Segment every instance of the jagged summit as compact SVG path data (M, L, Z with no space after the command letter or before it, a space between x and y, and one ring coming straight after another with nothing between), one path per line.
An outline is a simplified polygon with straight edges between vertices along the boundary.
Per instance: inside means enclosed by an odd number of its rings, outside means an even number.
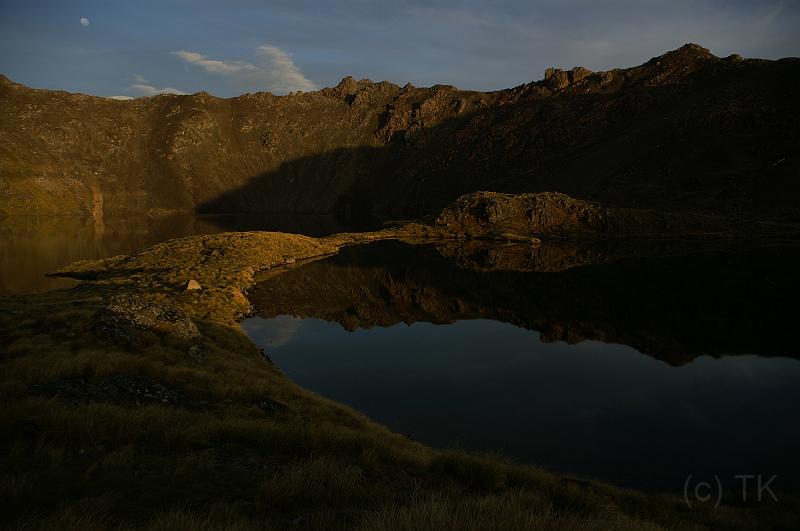
M381 83L376 84L371 79L362 79L357 81L354 77L347 75L334 87L330 87L324 88L319 92L325 95L340 98L344 98L354 95L360 91Z
M339 83L335 88L337 90L343 94L351 94L357 91L359 87L357 81L351 76L345 76Z
M698 44L692 43L687 43L676 49L667 52L650 60L647 64L654 61L685 62L715 60L720 59L709 51L710 50Z
M615 80L644 79L661 84L668 83L699 68L705 63L720 60L707 49L697 44L689 43L651 59L639 67L606 71L594 72L582 66L577 66L569 70L551 67L545 70L544 77L539 83L550 90L556 92L581 84L584 80L588 80L582 87L612 86Z
M720 60L707 49L697 44L689 43L654 58L640 66L627 69L617 69L606 72L594 72L581 66L577 66L569 70L552 67L546 69L543 78L539 83L553 91L559 91L592 77L602 85L608 85L610 79L617 73L633 72L639 69L655 65L659 67L663 64L696 65L704 61ZM388 81L374 82L369 79L356 80L353 76L347 75L336 86L323 88L318 91L305 92L301 94L311 94L320 93L331 97L342 98L355 95L357 92L377 86L401 88L399 86ZM31 90L45 90L43 89L32 89L14 81L0 73L0 85L18 87ZM194 94L185 95L167 94L159 94L155 96L170 98L182 96L219 98L205 91L201 91ZM457 90L455 86L438 84L428 88L435 89ZM402 91L408 91L418 88L410 83L402 87ZM728 59L733 60L742 58L734 53ZM268 94L263 91L258 94Z

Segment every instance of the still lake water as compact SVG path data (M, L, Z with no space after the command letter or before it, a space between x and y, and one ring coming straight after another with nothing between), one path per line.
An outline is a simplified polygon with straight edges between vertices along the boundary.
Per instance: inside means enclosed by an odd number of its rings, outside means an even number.
M531 271L513 271L502 264L487 268L448 249L387 242L345 251L262 283L250 295L260 315L243 321L243 329L289 377L304 387L351 406L392 429L430 445L496 453L558 472L649 490L680 492L688 473L697 478L719 476L725 483L736 484L736 474L780 475L773 485L786 489L798 487L800 431L800 363L787 310L797 290L793 267L799 262L797 249L694 253L687 256L633 258L557 271L538 256ZM784 266L769 266L781 256Z

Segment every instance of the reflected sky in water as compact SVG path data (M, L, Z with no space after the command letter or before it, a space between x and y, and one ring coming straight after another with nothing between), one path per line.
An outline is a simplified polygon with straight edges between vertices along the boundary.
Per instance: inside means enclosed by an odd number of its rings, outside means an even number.
M287 375L302 386L352 406L391 429L430 445L499 453L558 472L602 479L626 486L678 492L687 474L717 474L732 481L735 474L780 474L783 488L796 483L800 467L796 453L800 438L796 407L800 399L800 361L779 357L735 356L718 359L702 356L678 368L640 353L631 347L588 340L572 345L562 342L542 343L538 332L491 320L462 320L446 326L421 322L347 331L339 324L312 318L281 316L269 319L255 317L242 322L243 329Z

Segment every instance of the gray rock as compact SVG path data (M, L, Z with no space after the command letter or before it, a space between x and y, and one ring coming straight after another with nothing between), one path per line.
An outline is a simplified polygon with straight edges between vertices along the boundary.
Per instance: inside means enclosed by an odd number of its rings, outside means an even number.
M179 310L161 305L137 295L114 297L106 307L98 313L97 320L100 329L105 330L106 335L125 334L124 325L131 325L140 329L169 333L194 342L199 341L200 337L199 331L192 319Z

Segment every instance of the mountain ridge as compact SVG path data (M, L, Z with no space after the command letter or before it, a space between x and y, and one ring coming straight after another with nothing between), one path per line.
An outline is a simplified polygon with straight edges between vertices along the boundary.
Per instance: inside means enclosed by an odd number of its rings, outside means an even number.
M55 214L112 215L196 211L206 213L276 211L336 213L344 217L373 216L384 219L432 214L464 193L486 190L511 193L553 191L619 206L707 212L749 218L800 220L800 212L792 197L798 191L800 129L793 119L800 109L790 90L800 79L800 60L719 59L699 45L686 45L635 67L595 73L579 66L571 70L548 69L541 80L494 92L463 91L445 84L422 88L345 77L336 87L281 96L263 92L224 99L203 92L122 100L24 87L5 78L0 79L0 208L6 215Z
M417 87L409 82L402 86L388 80L375 82L367 78L357 80L353 75L345 75L337 85L325 87L311 91L291 91L285 94L277 94L267 91L248 92L230 97L217 96L203 90L197 92L185 94L164 93L119 99L118 101L165 97L194 96L208 96L219 99L234 99L254 95L271 95L276 98L318 93L336 97L343 97L356 91L377 84L391 85L397 88L425 88L429 89L444 88L468 92L485 93L489 94L513 91L521 87L543 83L562 72L572 73L581 72L592 74L603 74L623 70L631 70L663 61L674 61L675 59L700 61L719 59L706 48L694 43L688 43L676 49L652 58L641 65L628 68L616 68L606 71L593 71L579 65L567 70L555 67L546 68L542 79L520 84L514 87L485 91L462 89L450 84L435 84L428 87ZM0 72L0 85L16 86L22 89L114 100L120 96L104 96L63 90L32 87L15 81ZM735 53L725 60L748 61L774 61L755 58L744 58ZM785 58L780 60L791 59L795 58Z

